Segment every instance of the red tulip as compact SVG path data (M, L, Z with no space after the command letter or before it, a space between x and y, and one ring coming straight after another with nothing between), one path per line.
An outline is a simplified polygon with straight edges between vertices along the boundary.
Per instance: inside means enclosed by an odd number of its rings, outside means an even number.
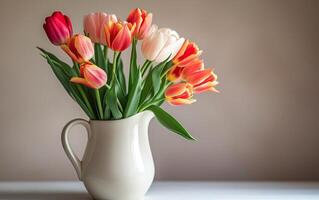
M46 16L45 22L43 25L43 27L50 41L55 45L61 45L66 44L73 33L72 26L72 24L69 17L65 15L63 15L63 13L59 11L55 11L51 16L47 17Z
M115 51L123 51L128 48L132 41L132 32L133 34L135 27L135 23L133 26L131 23L123 22L114 22L110 20L105 26L105 36L108 47Z
M193 94L192 87L190 84L186 83L176 83L178 84L174 84L168 87L165 92L165 97L167 102L173 105L179 105L190 104L196 101L195 99L192 99Z
M200 93L208 91L219 92L215 87L217 84L218 86L217 75L211 70L213 69L206 69L204 70L200 70L186 76L185 75L185 80L190 84L192 85L194 93Z
M145 10L138 8L132 10L127 18L127 22L131 23L132 24L136 24L136 26L133 35L135 37L139 40L142 40L147 34L151 26L152 20L152 13L149 13Z
M72 77L70 81L74 83L78 83L94 89L98 89L105 85L107 80L107 75L104 70L103 70L95 65L87 63L84 64L80 66L80 73L81 77Z
M62 48L72 59L73 60L78 63L88 62L94 55L94 48L90 38L87 37L83 35L75 34L70 40L68 44L69 45L65 45L61 46Z

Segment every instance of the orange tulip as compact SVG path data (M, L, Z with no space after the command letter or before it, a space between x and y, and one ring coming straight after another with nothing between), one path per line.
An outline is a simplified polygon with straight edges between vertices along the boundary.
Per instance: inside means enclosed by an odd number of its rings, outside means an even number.
M167 102L173 105L179 105L190 104L196 101L195 99L192 99L193 94L192 87L190 84L186 83L176 83L178 84L174 84L168 87L165 92L165 97Z
M200 70L186 76L185 75L185 80L190 84L192 85L194 93L200 93L208 91L219 92L215 87L217 84L218 86L217 75L211 70L213 69L206 69L204 70Z
M145 10L138 8L132 10L127 18L127 22L131 23L132 24L136 24L136 27L133 34L138 40L142 40L147 34L151 26L152 20L152 13L149 13Z
M81 77L72 77L70 81L74 83L78 83L94 89L98 89L105 85L107 80L107 76L104 70L103 70L95 65L87 63L84 64L80 66L80 73Z
M181 67L178 65L173 66L169 71L167 75L167 79L170 81L175 82L179 81L190 74L194 73L195 71L202 70L204 67L203 61L198 59L195 59L192 63L192 64L186 67Z
M110 20L105 26L104 28L105 32L106 44L107 42L108 47L115 51L123 51L128 48L132 41L132 33L134 32L135 28L135 23L133 26L131 23L123 22L115 22Z
M61 46L64 51L71 57L71 59L78 63L88 62L94 55L94 48L90 38L87 37L83 35L82 35L77 34L72 37L71 38L68 44L69 45L63 45Z
M173 59L173 61L174 65L178 65L180 67L185 67L193 65L193 62L197 62L196 61L202 52L194 42L190 42L189 40L186 40L183 45Z

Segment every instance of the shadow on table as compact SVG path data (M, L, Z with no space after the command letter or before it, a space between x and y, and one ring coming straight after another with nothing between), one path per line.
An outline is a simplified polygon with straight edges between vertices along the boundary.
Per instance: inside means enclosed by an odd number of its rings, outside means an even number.
M92 200L92 199L87 193L63 192L48 192L42 193L36 192L38 193L32 192L1 192L0 195L0 200L47 200Z

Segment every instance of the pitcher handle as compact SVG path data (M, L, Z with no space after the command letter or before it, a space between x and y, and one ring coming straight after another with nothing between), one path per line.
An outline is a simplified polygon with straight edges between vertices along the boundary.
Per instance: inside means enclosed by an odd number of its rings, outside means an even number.
M82 179L81 172L82 174L82 162L78 157L73 151L70 146L69 142L69 138L68 136L71 128L76 125L78 124L83 125L86 129L88 136L88 140L90 139L91 133L90 126L88 121L83 119L75 119L68 122L64 127L61 136L62 145L65 152L72 164L76 171L77 175L80 180Z

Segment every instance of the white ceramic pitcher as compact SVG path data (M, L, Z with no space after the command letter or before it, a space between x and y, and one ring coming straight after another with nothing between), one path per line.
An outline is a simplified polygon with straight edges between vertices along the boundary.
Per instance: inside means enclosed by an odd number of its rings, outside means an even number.
M93 120L87 121L83 119L75 119L66 124L62 132L62 141L63 147L67 155L74 167L80 180L84 182L85 187L94 199L121 200L140 200L142 199L152 183L154 178L154 164L149 144L148 133L148 128L150 120L155 116L151 111L145 111L125 119L108 121ZM86 129L88 134L88 143L82 161L74 154L69 144L68 137L69 131L73 126L81 123Z

